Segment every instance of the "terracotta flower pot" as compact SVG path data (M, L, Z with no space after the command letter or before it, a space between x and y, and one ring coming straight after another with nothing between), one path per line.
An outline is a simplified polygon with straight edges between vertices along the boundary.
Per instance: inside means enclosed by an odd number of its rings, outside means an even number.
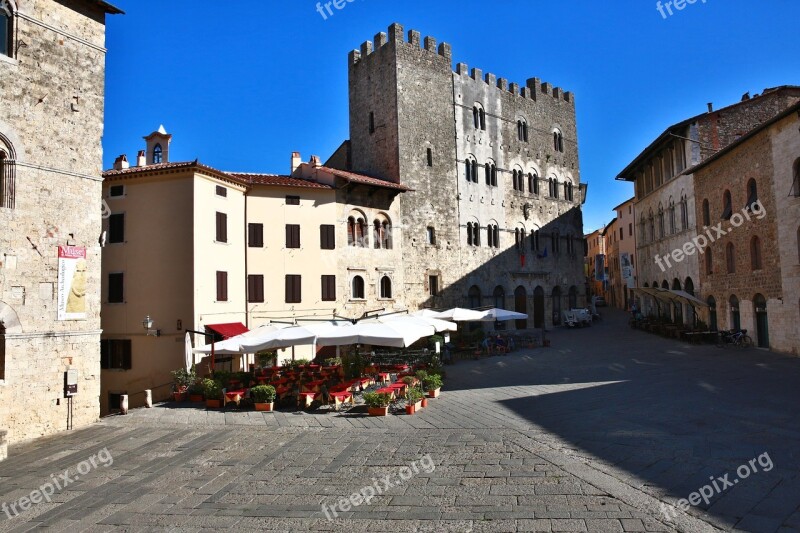
M411 415L415 414L416 410L416 404L412 404L410 405L406 405L406 413L409 415Z
M422 408L426 408L428 405L428 400L427 398L423 398L420 403Z
M388 406L384 407L370 407L368 408L368 412L370 416L387 416L388 414Z
M198 403L202 402L204 398L202 394L190 394L189 397L189 401L194 403Z
M274 407L274 402L271 402L267 403L255 403L255 407L256 411L270 412L273 411Z
M216 409L221 407L221 400L217 400L207 399L206 402L206 407Z
M174 401L177 402L183 402L187 399L187 395L188 396L186 392L175 392L173 393Z
M440 388L438 388L427 392L429 393L428 394L429 398L438 398L440 394Z

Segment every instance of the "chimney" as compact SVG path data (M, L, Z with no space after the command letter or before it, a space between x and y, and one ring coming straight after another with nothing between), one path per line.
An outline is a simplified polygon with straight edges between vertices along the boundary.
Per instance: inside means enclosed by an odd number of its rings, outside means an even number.
M114 162L113 169L116 170L122 170L129 169L130 165L125 154L121 154Z
M292 152L291 159L291 174L293 175L296 170L298 169L302 162L301 155L299 152Z
M145 150L141 150L138 152L137 159L137 167L142 167L146 166L146 154Z
M746 92L742 97L742 101L746 101L751 99L750 92Z
M319 156L315 155L312 155L309 162L312 167L317 167L321 166L321 162Z
M707 104L708 108L708 112L711 113L713 112L713 103L710 102Z

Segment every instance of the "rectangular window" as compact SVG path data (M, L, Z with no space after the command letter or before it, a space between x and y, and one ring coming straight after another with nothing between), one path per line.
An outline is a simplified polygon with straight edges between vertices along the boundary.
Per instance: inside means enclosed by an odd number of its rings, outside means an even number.
M101 369L121 369L128 370L132 368L132 352L131 348L132 344L131 340L127 339L103 339L101 342Z
M370 134L374 133L375 129L375 125L374 112L370 112L369 115L369 132Z
M301 303L301 275L286 275L286 284L285 289L286 303Z
M298 196L286 196L286 205L300 205L300 197Z
M624 240L624 228L620 228L619 232L620 236L620 241Z
M632 236L633 234L633 224L631 223L629 223L629 236Z
M429 278L429 296L439 296L439 278L435 275L431 275Z
M217 302L224 302L228 301L228 272L218 271L216 273L216 284Z
M335 225L320 225L320 245L322 250L335 250Z
M249 223L248 226L248 247L262 248L264 246L263 235L263 224L257 223Z
M335 275L321 275L322 301L336 301L336 296Z
M216 195L222 197L227 197L227 190L225 187L221 186L216 186Z
M433 165L433 155L432 148L427 148L427 166L432 167Z
M300 247L300 225L292 224L286 224L286 248L299 249Z
M426 233L427 237L427 242L431 245L435 245L436 243L436 239L435 228L433 227L427 227Z
M111 214L109 220L108 243L125 243L125 213Z
M117 198L125 196L125 185L116 185L109 188L109 197L113 198Z
M222 243L227 243L227 215L224 213L216 212L216 241Z
M264 294L264 275L248 275L248 302L253 303L262 303L265 301Z
M108 276L108 303L124 303L124 273L110 273Z

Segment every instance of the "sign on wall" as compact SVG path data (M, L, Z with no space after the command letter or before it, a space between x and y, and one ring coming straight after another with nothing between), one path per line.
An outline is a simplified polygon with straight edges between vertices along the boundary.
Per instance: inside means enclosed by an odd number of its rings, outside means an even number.
M87 275L86 248L73 246L58 246L58 279L57 320L61 321L70 320L86 320L86 299Z
M634 280L634 276L633 267L631 260L630 254L626 252L622 252L620 255L621 270L622 278L624 282L628 288L635 288Z
M605 276L605 256L602 254L597 254L595 258L595 281L605 281L606 277Z

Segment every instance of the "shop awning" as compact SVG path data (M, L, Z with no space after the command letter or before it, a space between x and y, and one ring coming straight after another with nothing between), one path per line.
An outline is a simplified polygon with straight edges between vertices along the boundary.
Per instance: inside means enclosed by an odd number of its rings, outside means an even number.
M206 329L210 330L222 336L223 340L240 335L249 331L247 327L241 323L238 322L234 323L206 325Z
M658 288L637 288L633 291L651 296L661 301L668 303L674 303L676 302L689 305L693 307L705 308L709 307L707 303L684 291L676 290L670 290Z

